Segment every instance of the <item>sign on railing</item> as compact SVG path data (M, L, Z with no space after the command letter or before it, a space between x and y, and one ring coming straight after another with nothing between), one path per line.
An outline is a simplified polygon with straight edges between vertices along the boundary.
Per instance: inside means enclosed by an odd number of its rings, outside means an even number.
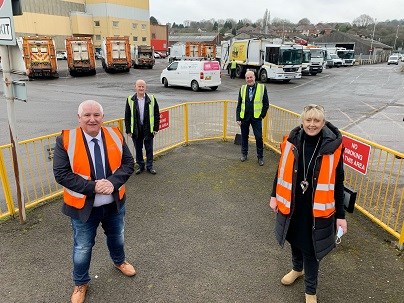
M371 147L364 143L349 137L343 135L343 144L345 148L343 156L344 164L361 173L366 175L367 171L368 163Z
M160 112L160 124L159 129L160 131L164 129L169 127L169 111L168 110Z

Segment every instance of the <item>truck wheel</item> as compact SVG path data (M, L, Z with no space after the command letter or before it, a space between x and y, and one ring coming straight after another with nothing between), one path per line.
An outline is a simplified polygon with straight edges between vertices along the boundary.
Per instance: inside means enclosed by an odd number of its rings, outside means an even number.
M268 80L267 74L266 70L262 70L260 74L260 81L264 83L266 83Z
M315 76L317 73L318 72L310 72L311 75Z
M194 92L198 91L199 89L199 85L197 81L195 80L194 79L191 83L191 87Z
M168 80L165 78L163 78L163 83L164 87L166 87L167 89L168 85Z
M217 90L218 86L214 86L210 87L212 91L213 91Z
M288 83L292 80L290 79L287 79L283 80L283 83Z
M241 78L243 78L245 74L244 67L240 65L237 65L236 70L236 77Z
M69 72L70 76L75 77L76 77L76 72L74 70L70 70Z
M153 65L149 65L148 67L149 69L153 69Z

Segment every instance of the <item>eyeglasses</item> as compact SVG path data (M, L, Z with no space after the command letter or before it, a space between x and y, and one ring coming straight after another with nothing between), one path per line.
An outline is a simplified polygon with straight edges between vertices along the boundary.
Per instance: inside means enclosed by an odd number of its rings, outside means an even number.
M324 112L324 107L320 105L312 104L310 104L304 107L304 111L306 112L314 108L315 109L319 110Z

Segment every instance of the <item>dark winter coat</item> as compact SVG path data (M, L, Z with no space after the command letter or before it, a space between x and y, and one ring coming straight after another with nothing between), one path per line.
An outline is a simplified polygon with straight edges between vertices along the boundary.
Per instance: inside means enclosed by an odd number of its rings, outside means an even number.
M141 130L139 126L140 117L139 114L139 108L137 96L135 93L131 98L134 102L134 127L133 134L131 131L131 117L132 113L127 99L126 98L125 117L125 129L127 134L131 133L133 138L137 139ZM149 105L151 102L150 98L147 93L145 95L144 117L143 124L143 129L144 137L154 137L153 133L150 130ZM156 98L154 98L155 102L154 103L154 130L155 132L159 131L160 117L159 107Z
M334 194L335 200L336 210L335 214L328 218L313 218L313 212L312 210L314 191L320 170L322 155L331 154L335 151L342 142L342 136L338 129L327 121L319 136L321 136L321 144L315 161L310 174L313 177L309 180L313 185L313 189L307 192L303 195L297 191L302 189L298 183L298 176L300 172L300 178L303 173L298 170L301 153L302 138L305 136L304 131L300 126L291 131L288 140L296 147L295 152L294 174L292 188L292 194L291 211L289 215L285 215L279 212L277 213L275 232L278 243L283 247L285 240L288 240L294 246L293 240L299 242L300 248L303 250L314 253L317 259L320 260L330 252L335 246L335 222L336 218L341 219L345 218L345 214L343 202L344 188L344 174L342 158L342 153L336 170L336 174ZM296 209L296 195L301 199L309 199L307 205L311 205L311 209L304 212L293 214ZM310 228L301 224L311 224L311 229L308 233L301 233L301 230ZM274 198L276 191L277 177L275 177L272 195ZM296 230L289 230L291 224ZM307 164L310 159L305 159ZM291 223L292 217L295 221ZM304 235L302 240L300 235Z

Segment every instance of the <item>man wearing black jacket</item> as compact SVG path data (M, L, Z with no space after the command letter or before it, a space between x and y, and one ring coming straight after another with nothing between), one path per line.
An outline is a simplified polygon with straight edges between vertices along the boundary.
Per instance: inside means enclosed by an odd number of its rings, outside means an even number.
M135 84L135 95L127 97L125 112L125 125L126 133L133 137L132 138L135 146L136 161L139 166L135 174L141 174L146 168L148 172L154 175L156 171L153 167L153 139L159 129L160 118L159 107L156 98L152 95L146 94L146 84L144 80L138 79ZM143 157L143 156L143 144L146 151L146 164Z
M269 105L267 90L265 86L266 85L255 83L255 75L253 71L247 71L245 75L246 85L244 85L240 88L236 113L236 120L241 130L241 156L240 160L243 162L247 160L248 148L249 127L251 125L255 136L258 162L260 166L264 166L263 153L262 122L262 120L266 115Z

